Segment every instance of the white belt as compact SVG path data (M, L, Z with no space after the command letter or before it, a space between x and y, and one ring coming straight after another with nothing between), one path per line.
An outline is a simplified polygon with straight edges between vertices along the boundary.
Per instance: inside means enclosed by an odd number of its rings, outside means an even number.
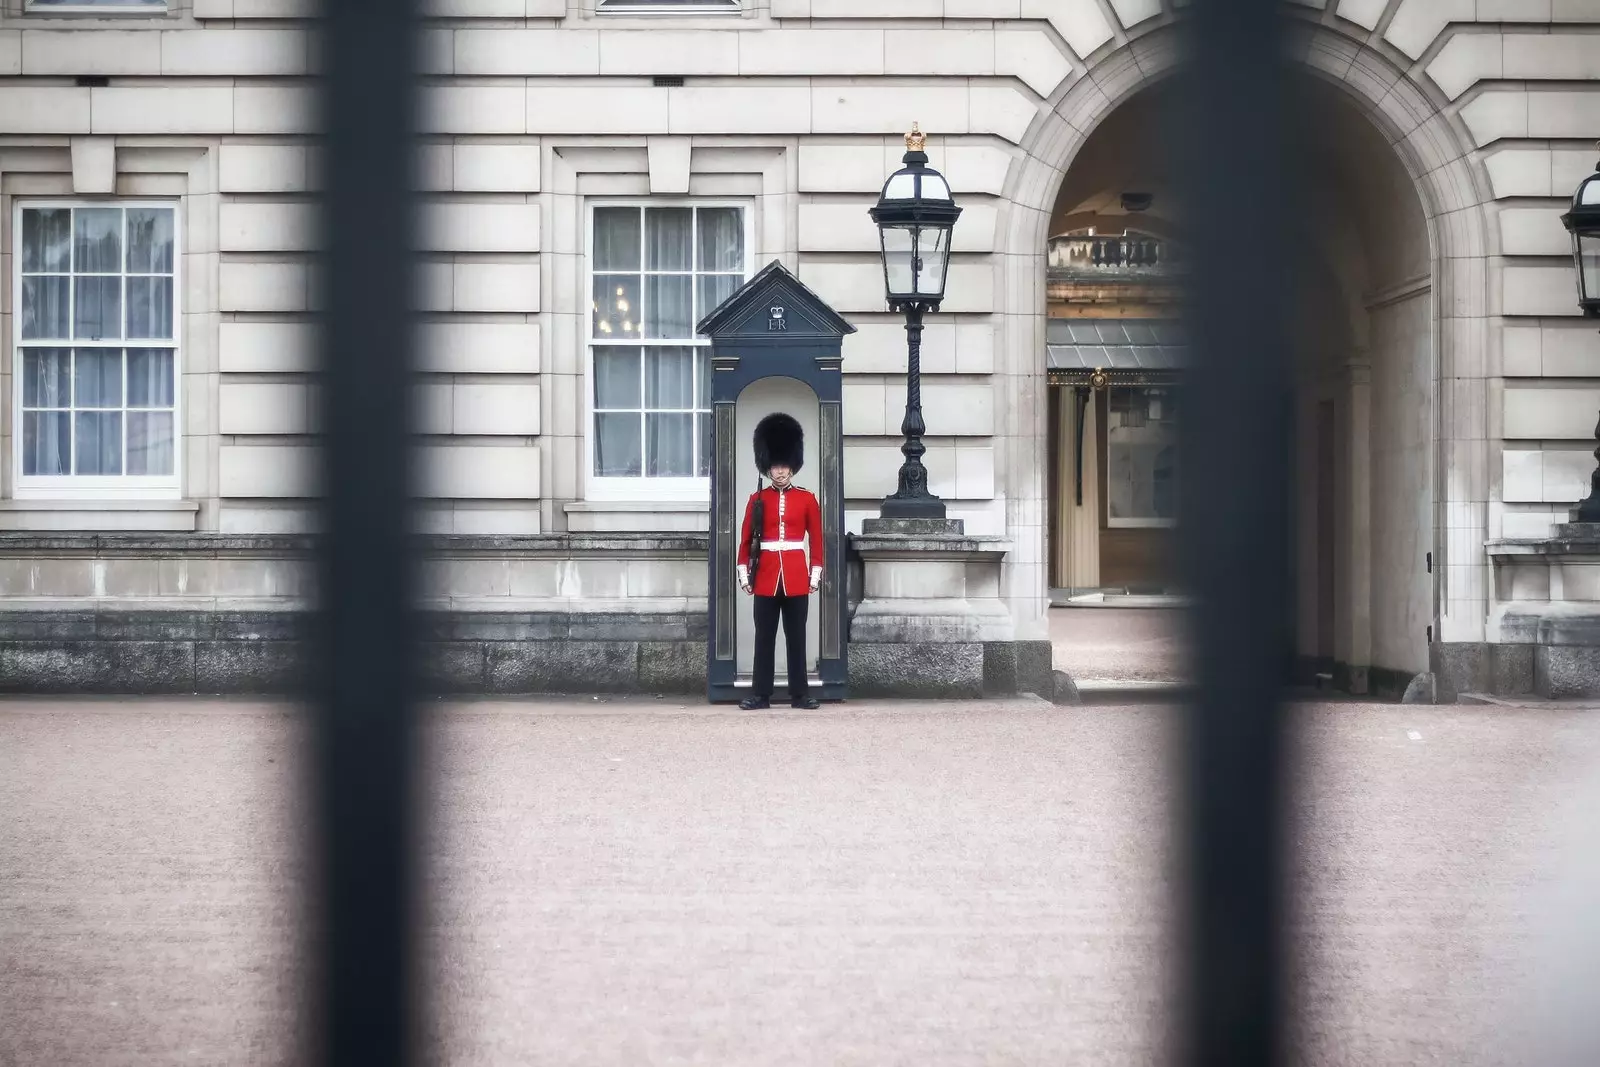
M783 551L786 550L804 550L805 546L805 542L801 541L764 541L760 544L763 550Z

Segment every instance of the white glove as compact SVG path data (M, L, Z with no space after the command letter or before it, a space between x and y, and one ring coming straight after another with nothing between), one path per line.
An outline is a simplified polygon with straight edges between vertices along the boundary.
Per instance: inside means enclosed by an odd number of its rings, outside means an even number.
M820 589L822 570L820 567L813 567L811 573L810 591L814 593Z
M747 565L740 565L736 567L738 582L742 590L749 594L750 591L750 585Z

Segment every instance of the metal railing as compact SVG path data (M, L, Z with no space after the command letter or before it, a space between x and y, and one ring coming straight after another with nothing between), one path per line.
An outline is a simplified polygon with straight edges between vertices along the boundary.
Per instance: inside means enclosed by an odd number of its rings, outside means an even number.
M1047 268L1053 276L1082 273L1099 274L1127 273L1132 274L1159 274L1170 273L1182 268L1185 262L1181 249L1173 242L1152 236L1134 233L1118 235L1069 235L1052 238L1047 247Z

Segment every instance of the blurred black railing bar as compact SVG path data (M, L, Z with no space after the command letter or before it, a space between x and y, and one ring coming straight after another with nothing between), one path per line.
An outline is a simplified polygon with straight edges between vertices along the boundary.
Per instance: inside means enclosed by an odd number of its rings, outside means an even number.
M1185 464L1180 551L1186 581L1197 597L1192 630L1201 688L1183 726L1184 790L1178 794L1187 884L1181 919L1186 952L1180 1029L1182 1062L1209 1067L1258 1067L1285 1062L1284 812L1284 722L1280 707L1289 647L1290 601L1289 451L1292 399L1286 311L1293 274L1288 240L1290 91L1276 0L1195 0L1183 28L1185 53L1173 141L1179 148L1180 197L1191 259L1185 316L1196 356L1181 433Z
M323 260L317 277L321 292L322 500L316 612L311 636L317 820L314 1032L319 1060L330 1067L369 1064L402 1067L415 1059L419 998L413 929L417 906L417 663L414 565L411 558L409 410L413 364L413 207L418 37L417 0L327 0L318 27L323 39L320 91Z

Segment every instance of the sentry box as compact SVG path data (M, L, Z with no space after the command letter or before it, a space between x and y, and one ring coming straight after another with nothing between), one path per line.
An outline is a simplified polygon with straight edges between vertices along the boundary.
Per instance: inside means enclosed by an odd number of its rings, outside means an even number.
M753 446L755 427L769 414L783 411L799 421L805 436L805 463L794 482L816 494L822 515L825 571L807 617L810 694L824 700L845 700L848 676L846 571L844 525L842 395L842 338L856 329L775 260L708 314L696 327L712 344L712 450L707 659L708 698L712 703L740 701L750 694L753 663L754 622L751 599L739 589L736 568L745 503L756 488L758 474ZM781 633L776 648L776 675L781 692L788 669Z

